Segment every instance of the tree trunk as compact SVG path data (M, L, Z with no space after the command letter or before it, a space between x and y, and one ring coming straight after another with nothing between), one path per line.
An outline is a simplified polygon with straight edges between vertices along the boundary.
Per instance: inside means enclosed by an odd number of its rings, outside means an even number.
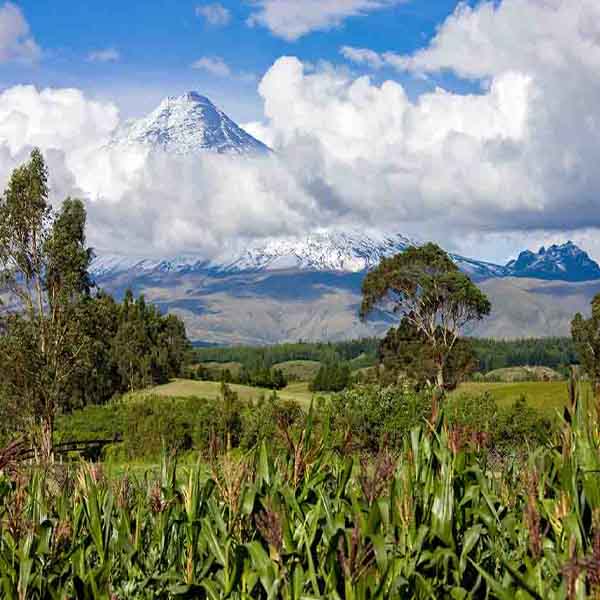
M40 458L43 464L48 464L52 463L54 459L53 450L53 439L54 421L53 416L49 415L42 419L42 427L40 443Z
M436 386L442 390L444 389L445 380L444 382L444 366L442 362L438 362L437 366L436 379Z

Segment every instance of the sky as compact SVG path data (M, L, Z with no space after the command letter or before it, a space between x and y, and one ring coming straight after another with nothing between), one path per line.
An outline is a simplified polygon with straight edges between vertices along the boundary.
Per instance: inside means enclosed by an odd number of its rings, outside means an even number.
M504 263L522 250L572 239L600 260L600 168L600 4L595 0L507 0L460 2L453 0L301 0L190 1L186 0L78 0L0 2L0 184L36 145L43 150L50 165L53 201L76 194L88 202L90 242L102 252L166 255L195 252L212 258L264 238L301 235L324 227L398 232L422 240L430 239L465 255ZM148 114L167 95L179 94L197 89L275 151L271 157L247 160L208 156L201 159L118 154L106 143L125 120Z

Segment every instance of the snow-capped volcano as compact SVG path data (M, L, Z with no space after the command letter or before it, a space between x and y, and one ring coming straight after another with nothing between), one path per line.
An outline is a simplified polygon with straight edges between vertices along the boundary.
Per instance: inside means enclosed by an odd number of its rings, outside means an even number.
M128 122L116 133L111 142L112 146L131 145L140 145L178 155L191 155L208 152L244 155L269 153L270 149L241 128L207 98L195 92L190 92L181 96L171 96L162 101L158 108L144 118Z
M507 267L514 276L569 281L586 281L600 279L600 266L590 258L588 254L570 241L561 245L553 245L548 248L543 247L536 253L528 250L521 252L518 258L508 263Z

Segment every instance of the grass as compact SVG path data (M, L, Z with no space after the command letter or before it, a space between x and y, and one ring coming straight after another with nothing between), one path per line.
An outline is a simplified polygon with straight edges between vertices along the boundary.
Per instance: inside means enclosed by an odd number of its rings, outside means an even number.
M182 379L176 379L169 383L141 393L170 397L187 397L192 396L204 398L219 398L221 394L221 384L217 382L198 381ZM314 395L309 389L309 382L297 382L289 385L276 393L283 400L297 401L302 407L308 407ZM245 401L256 400L262 395L267 396L272 393L271 390L235 384L230 384L230 388L237 393L240 399Z
M320 367L321 363L317 361L305 360L296 360L294 361L288 361L276 364L272 367L282 371L288 381L305 382L311 381L315 378Z
M488 372L484 377L485 381L496 382L504 382L508 383L517 382L536 381L540 382L547 381L557 381L565 379L559 372L547 367L535 367L525 366L523 367L511 367L498 369Z
M529 405L538 410L551 413L564 407L568 400L568 385L566 381L557 381L545 382L536 382L493 383L481 382L470 382L462 384L453 394L467 393L472 394L480 394L488 391L500 406L505 406L512 403L522 395L526 398Z
M224 371L228 370L232 375L239 375L242 368L242 364L238 362L227 362L223 363L213 362L208 362L204 363L201 363L203 367L212 373L217 374L217 375Z
M552 413L557 409L561 410L565 405L568 399L568 385L566 381L557 381L543 382L518 382L508 383L470 382L462 384L453 394L467 393L472 394L480 394L488 391L500 406L505 406L512 403L522 395L526 398L529 405L539 410ZM197 381L182 379L176 379L168 384L158 386L142 394L150 393L167 397L187 397L192 396L204 398L219 398L221 394L221 384L216 382ZM279 397L283 400L297 401L302 407L307 408L315 395L310 391L308 382L296 382L277 392ZM240 399L245 401L256 400L262 395L269 395L272 391L243 385L231 384L231 389L238 393Z

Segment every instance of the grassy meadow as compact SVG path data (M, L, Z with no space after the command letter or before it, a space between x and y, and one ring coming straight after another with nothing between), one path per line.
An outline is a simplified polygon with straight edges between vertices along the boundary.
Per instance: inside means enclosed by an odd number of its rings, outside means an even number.
M568 385L566 381L528 381L524 382L465 382L450 395L489 393L501 407L512 403L523 396L531 407L544 412L553 412L564 407L568 399ZM197 397L211 399L221 398L221 384L216 382L175 379L169 383L136 393L140 395L155 395L167 397ZM312 399L317 396L327 396L328 394L310 392L308 381L297 381L276 392L280 399L297 402L303 408L308 408ZM238 394L239 398L244 401L256 401L260 398L272 394L270 390L247 386L232 384L229 387Z
M210 399L221 399L221 384L217 382L176 379L169 383L136 393L138 396L153 395L175 398L196 397ZM277 391L277 395L280 399L296 402L304 408L308 408L313 397L327 395L322 393L316 394L309 390L309 383L305 381L291 383L283 389ZM229 388L238 395L239 399L246 402L251 401L256 402L262 397L267 397L273 393L272 390L236 384L228 384Z
M467 382L460 385L458 389L451 393L451 397L465 393L474 394L489 393L500 406L505 406L512 403L522 396L526 399L527 404L537 410L547 413L552 413L563 408L568 400L568 383L564 381L543 381L537 382L494 383L482 382Z

